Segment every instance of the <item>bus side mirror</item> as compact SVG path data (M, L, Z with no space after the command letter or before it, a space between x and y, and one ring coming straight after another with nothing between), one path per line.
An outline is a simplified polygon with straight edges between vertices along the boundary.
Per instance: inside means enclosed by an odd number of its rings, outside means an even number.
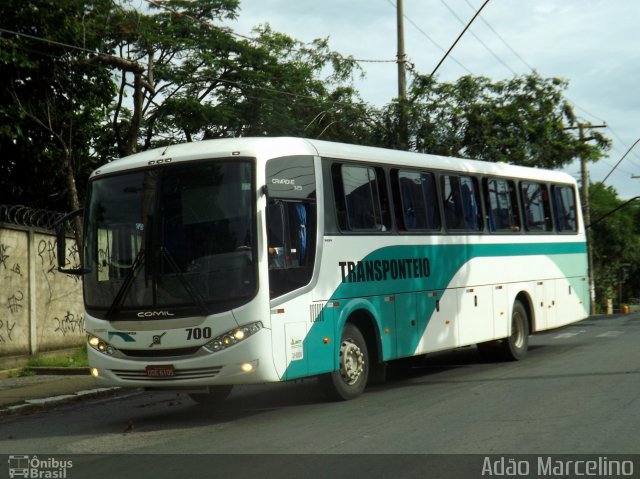
M86 273L88 271L81 264L79 268L65 268L66 264L66 250L67 222L71 219L82 214L84 209L79 209L67 214L55 222L54 227L56 234L56 247L58 267L58 271L66 274L75 275L81 275Z

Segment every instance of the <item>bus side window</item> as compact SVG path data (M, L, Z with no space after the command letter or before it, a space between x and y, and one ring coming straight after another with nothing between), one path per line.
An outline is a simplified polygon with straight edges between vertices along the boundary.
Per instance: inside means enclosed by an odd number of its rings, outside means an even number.
M269 269L287 268L285 250L286 252L286 239L287 235L286 230L286 214L284 202L277 200L269 203L267 210L267 224L268 230L267 234L268 254L268 259Z
M268 259L271 297L276 297L305 285L309 282L312 276L315 252L315 208L314 203L305 201L296 201L270 200L267 209L267 237Z
M335 164L332 169L336 207L338 219L338 224L341 230L360 231L388 231L391 226L391 220L386 190L383 169L366 166L358 166L347 164Z
M396 192L396 201L397 209L396 214L400 221L402 228L408 231L415 231L428 230L434 231L440 229L440 220L438 204L433 174L415 171L399 171L393 173L392 179Z
M478 193L476 183L474 177L466 176L446 175L442 177L443 202L445 213L445 222L448 229L453 230L465 230L480 231L483 229L483 225Z
M525 222L528 231L537 232L552 231L552 226L551 215L548 191L546 185L540 183L522 182L521 187L522 199L524 212Z
M552 186L553 200L553 205L556 222L556 230L560 232L577 232L576 207L575 193L573 188L569 186L554 185Z
M487 219L489 231L494 232L516 232L520 231L520 225L517 200L515 196L515 190L512 181L500 179L485 179L485 193L487 212Z

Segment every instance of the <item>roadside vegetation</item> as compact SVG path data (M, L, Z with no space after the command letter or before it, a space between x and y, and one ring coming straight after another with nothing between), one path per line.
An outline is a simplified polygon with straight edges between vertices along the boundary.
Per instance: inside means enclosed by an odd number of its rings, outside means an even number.
M25 367L11 374L12 377L20 377L29 376L37 374L37 368L88 368L87 351L85 346L73 349L66 354L51 356L37 356L31 357Z

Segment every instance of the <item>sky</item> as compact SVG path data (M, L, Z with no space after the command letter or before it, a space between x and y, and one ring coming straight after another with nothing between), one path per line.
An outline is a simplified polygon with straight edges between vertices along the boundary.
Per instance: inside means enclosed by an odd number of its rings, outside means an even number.
M490 0L438 71L438 80L449 82L469 73L501 80L528 73L534 68L543 78L558 77L570 82L564 96L573 104L581 122L608 126L597 130L613 141L609 156L588 167L591 182L601 182L640 136L640 124L637 120L640 103L639 81L640 77L640 3L636 0ZM396 14L395 0L241 0L238 19L225 23L237 33L250 34L253 27L268 23L273 29L305 42L327 37L331 49L343 55L365 60L395 60L397 51ZM426 74L433 70L484 0L404 0L406 54L418 72ZM397 96L397 65L391 62L379 63L361 62L366 77L353 80L364 101L380 108ZM631 175L640 175L640 144L631 152L604 184L615 188L622 199L640 195L640 179L633 179ZM578 179L580 168L577 162L564 169Z

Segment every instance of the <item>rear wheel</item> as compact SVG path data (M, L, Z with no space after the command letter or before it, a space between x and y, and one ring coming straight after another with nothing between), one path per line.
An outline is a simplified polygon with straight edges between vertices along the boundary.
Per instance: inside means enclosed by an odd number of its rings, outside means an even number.
M346 324L342 334L339 355L339 370L324 375L320 378L324 391L330 399L339 400L349 400L358 397L364 390L367 383L369 372L369 357L366 343L359 329L355 326L350 323Z
M231 385L222 385L218 386L208 386L208 392L204 393L193 393L189 394L190 398L199 404L211 406L219 405L223 403L231 393L233 386Z
M509 360L518 360L523 359L526 354L528 349L529 329L529 324L527 312L524 306L520 301L516 300L513 306L511 321L512 321L511 334L502 344L504 357Z

